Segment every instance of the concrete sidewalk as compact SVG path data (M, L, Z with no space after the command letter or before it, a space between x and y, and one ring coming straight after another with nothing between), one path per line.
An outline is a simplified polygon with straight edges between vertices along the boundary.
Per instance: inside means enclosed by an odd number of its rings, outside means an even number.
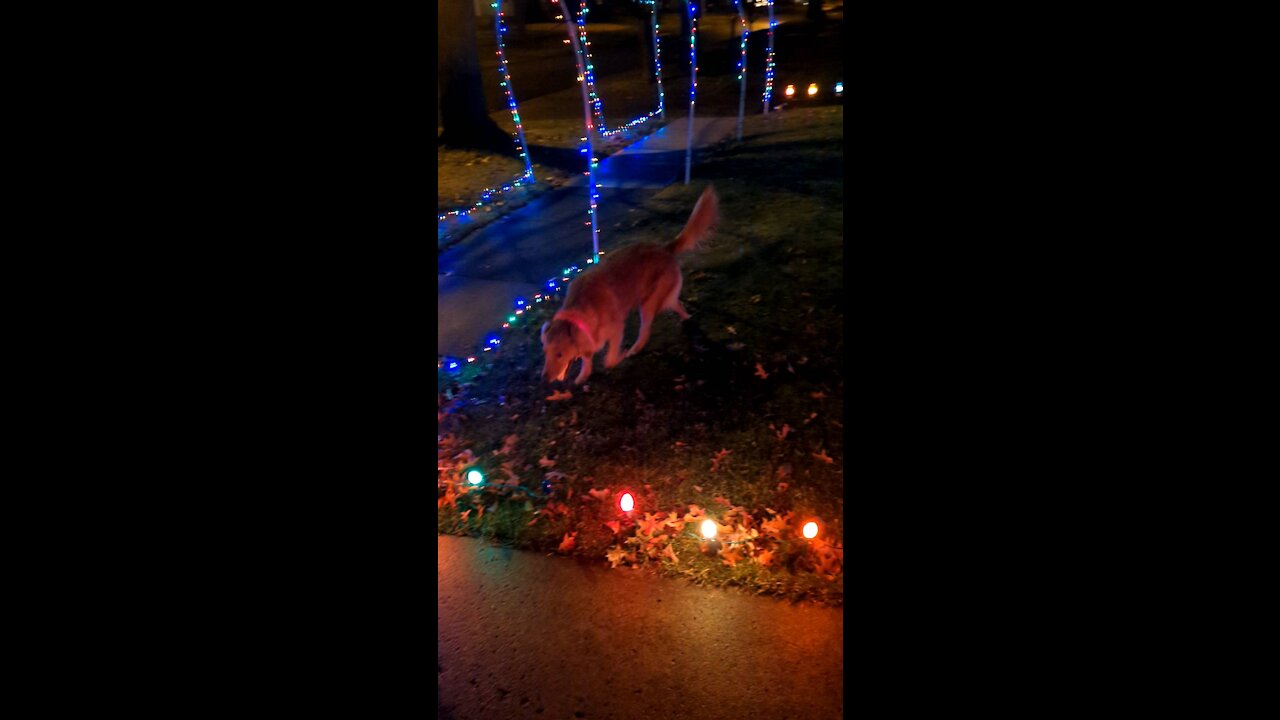
M640 570L610 569L600 564L492 546L478 539L438 535L438 717L459 720L497 718L570 718L743 720L747 718L829 720L841 718L843 707L843 609L800 605L730 589L707 588Z
M479 353L486 336L498 329L519 296L529 299L544 288L547 280L571 265L585 266L585 260L591 256L592 244L589 222L587 177L552 191L482 229L438 255L438 354L460 358ZM639 209L658 189L683 180L688 119L679 117L647 137L600 161L596 180L602 186L597 208L601 250L609 250L614 235L608 230ZM732 117L694 118L694 149L707 147L733 135L736 119ZM691 182L697 182L696 159Z

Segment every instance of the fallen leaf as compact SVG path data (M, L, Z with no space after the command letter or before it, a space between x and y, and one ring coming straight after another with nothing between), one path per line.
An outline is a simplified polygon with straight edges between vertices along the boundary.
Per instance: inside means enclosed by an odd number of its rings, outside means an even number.
M468 517L472 511L472 508L462 512L460 518L464 522L466 522Z
M616 568L618 565L626 555L626 551L619 546L615 546L606 553L606 557L611 564L611 568Z
M757 563L763 566L769 566L773 560L773 550L763 550L753 558Z
M607 522L603 524L607 527L615 534L619 533L621 526L620 521L613 521Z
M786 529L788 522L788 518L785 514L763 522L761 526L762 530L765 534L778 538L781 538Z
M742 559L742 553L737 547L730 547L720 553L720 558L724 564L731 567L735 566L738 561Z
M665 556L670 558L675 564L679 564L678 558L673 549L673 545L667 545L664 552Z
M572 398L572 392L565 390L567 391L557 391L552 393L552 395L546 397L546 400L552 402L570 399Z
M703 491L702 487L698 485L694 485L693 488L696 492L700 492L699 493Z
M784 423L782 429L778 432L777 437L781 440L785 440L788 433L790 433L793 429L789 425Z
M551 468L555 466L556 462L557 461L549 459L545 456L541 457L537 463L542 467L547 468Z
M735 326L730 325L729 326L725 326L726 331L730 334L736 335L736 328L733 327Z
M685 522L676 512L671 512L665 522L668 525L678 532L683 529Z
M813 453L812 456L828 464L833 464L833 459L826 455L825 450L820 453Z
M558 548L558 551L567 553L573 549L575 545L577 532L571 532L573 533L566 532Z
M710 472L714 473L718 470L721 462L726 460L727 456L733 452L726 449L722 449L713 456Z
M790 463L785 463L777 468L775 477L780 480L790 475L792 470Z
M766 379L770 376L762 367L761 363L756 363L756 371L754 374L762 379Z
M756 294L758 295L754 295L750 298L750 302L754 304L759 303L762 299L762 295Z
M823 399L827 396L824 391L818 391L810 393L811 398L818 399Z
M515 450L515 446L518 440L518 435L512 434L505 437L504 442L502 447L495 454L502 455L510 454Z
M637 522L639 532L644 535L652 535L665 524L657 520L653 513L646 513L646 515Z
M725 498L721 496L717 496L712 500L715 502L723 505L727 507L732 507L732 503Z
M612 489L606 488L601 490L593 489L589 490L588 494L595 499L603 501L608 499Z

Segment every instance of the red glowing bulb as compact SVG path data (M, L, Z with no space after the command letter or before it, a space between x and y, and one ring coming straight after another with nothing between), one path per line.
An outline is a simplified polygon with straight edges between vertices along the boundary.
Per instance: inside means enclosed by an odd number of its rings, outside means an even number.
M620 507L623 512L628 512L632 511L634 504L633 496L629 493L623 493L620 497L619 503Z

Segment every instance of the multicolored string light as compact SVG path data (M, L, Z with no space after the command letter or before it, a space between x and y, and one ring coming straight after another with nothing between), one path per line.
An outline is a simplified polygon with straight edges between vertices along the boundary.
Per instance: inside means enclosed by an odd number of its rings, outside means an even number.
M648 0L652 8L652 20L655 66L655 70L659 99L657 112L661 120L665 121L665 111L660 48L660 31L658 7L658 0Z
M763 95L763 111L766 115L769 112L775 71L774 38L774 29L777 25L774 15L774 0L768 0L768 17L769 23L767 41L765 89Z
M513 309L500 324L500 329L488 333L479 353L462 357L445 355L438 355L438 369L453 374L460 372L463 366L475 363L483 353L495 352L500 348L503 340L501 332L510 330L512 326L519 324L525 312L532 307L523 296L514 299ZM573 278L584 270L580 265L570 265L562 270L561 274L548 279L544 292L535 293L532 300L536 304L560 298ZM585 263L591 264L594 259L588 258Z
M747 43L750 30L744 12L742 0L734 0L742 32L740 43L740 58L737 65L740 88L740 96L736 129L736 139L740 141L742 137L744 110L745 106L745 91L746 83L745 78L747 67Z
M521 186L535 183L530 160L526 150L526 143L522 124L514 96L505 50L504 35L508 32L501 6L502 0L496 0L490 4L494 13L497 48L496 53L499 59L498 72L503 78L499 85L503 88L515 127L515 138L517 150L526 167L525 171L511 182L496 188L487 188L482 191L480 199L471 206L438 214L438 222L444 222L449 216L464 217L487 204L496 196Z
M693 127L695 110L697 79L696 41L697 35L697 7L694 0L688 0L686 6L690 24L690 80L687 140L684 184L688 184L690 180L692 151Z
M594 141L596 116L592 109L591 94L588 90L588 74L587 61L582 44L585 32L581 14L575 21L569 20L566 0L558 0L565 20L570 42L573 46L575 62L577 66L579 84L582 92L585 130L582 140L586 145L581 149L588 157L588 169L584 174L588 176L589 190L589 224L591 228L593 251L593 257L599 256L598 225L596 212L600 186L596 180L596 171L599 161L595 154Z
M657 116L665 118L661 76L660 52L658 43L657 6L653 0L644 0L653 7L655 54L655 72L657 76L659 93L658 107L654 110L641 115L622 125L614 128L609 128L605 120L602 100L596 90L594 79L594 65L590 49L591 43L588 37L585 19L589 11L585 0L579 0L579 11L575 18L575 27L578 51L583 57L582 65L584 69L579 72L579 82L585 83L594 121L593 125L597 133L603 137L611 137L627 131Z

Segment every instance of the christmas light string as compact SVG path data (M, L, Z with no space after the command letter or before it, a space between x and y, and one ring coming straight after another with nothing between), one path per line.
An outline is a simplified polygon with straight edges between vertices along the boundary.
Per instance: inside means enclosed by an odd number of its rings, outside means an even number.
M596 172L599 162L594 146L595 124L595 114L592 109L593 105L586 80L589 72L582 43L585 36L581 15L576 19L576 23L567 18L568 12L566 0L558 0L565 20L570 42L573 46L578 80L582 94L584 118L584 137L580 138L586 145L580 149L588 157L588 168L584 173L588 178L589 204L589 219L586 224L590 225L594 258L599 255L598 225L596 212L600 186L596 179Z
M533 184L535 182L530 159L527 153L523 127L513 92L503 37L508 32L501 6L502 0L496 0L490 5L494 12L497 49L496 53L499 59L498 72L503 78L499 85L503 88L515 127L515 140L518 152L526 167L525 171L512 181L497 188L486 188L481 193L480 199L471 206L438 214L438 222L443 222L450 216L465 217L487 204L497 196L521 186Z
M744 14L743 0L734 0L742 32L740 43L740 58L737 65L738 71L738 78L740 85L740 96L736 129L736 139L741 141L742 137L744 109L745 105L745 77L747 70L747 42L750 29Z
M691 75L690 80L687 140L684 184L688 185L690 178L692 149L693 125L694 121L697 81L696 77L697 71L696 53L697 19L696 15L697 7L694 0L687 0L686 6L690 24L690 69Z
M524 297L516 297L512 309L500 324L500 328L487 334L479 354L469 354L464 357L438 354L438 369L453 374L460 372L463 365L476 363L483 353L497 351L500 347L503 340L501 332L509 330L520 322L524 313L532 307ZM585 270L577 264L564 268L560 274L549 278L545 285L546 291L533 294L533 302L536 304L559 299L574 277ZM592 264L593 258L587 258L585 264Z
M774 0L768 0L768 17L769 23L767 41L765 89L763 95L763 111L766 115L769 111L773 85L775 63L774 46L774 29L777 23L774 17Z
M649 0L652 9L652 19L655 65L655 72L659 97L657 113L661 120L665 121L665 113L664 96L662 80L662 71L660 49L660 29L657 0Z

